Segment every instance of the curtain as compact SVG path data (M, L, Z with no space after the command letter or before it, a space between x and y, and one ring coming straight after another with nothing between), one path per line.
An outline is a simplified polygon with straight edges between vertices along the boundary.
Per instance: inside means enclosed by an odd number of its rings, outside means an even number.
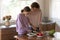
M51 18L58 19L60 20L60 0L52 0L52 4L50 6L51 10L49 11L51 12L50 15Z

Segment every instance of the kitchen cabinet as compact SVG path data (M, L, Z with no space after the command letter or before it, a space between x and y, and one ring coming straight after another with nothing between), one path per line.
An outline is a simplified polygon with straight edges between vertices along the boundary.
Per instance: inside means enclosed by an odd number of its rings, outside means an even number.
M0 29L0 40L14 40L14 37L12 36L17 35L16 28L16 26L8 26L10 27L1 26Z
M39 25L41 25L40 28L44 31L48 31L54 29L55 30L56 23L55 22L51 22L45 23L43 22Z

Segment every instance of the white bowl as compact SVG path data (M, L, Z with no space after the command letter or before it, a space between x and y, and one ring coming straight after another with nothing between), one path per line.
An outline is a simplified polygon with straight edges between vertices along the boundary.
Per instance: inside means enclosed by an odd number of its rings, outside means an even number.
M44 37L42 36L36 36L39 37Z
M37 34L32 33L30 33L26 35L30 36L35 36Z

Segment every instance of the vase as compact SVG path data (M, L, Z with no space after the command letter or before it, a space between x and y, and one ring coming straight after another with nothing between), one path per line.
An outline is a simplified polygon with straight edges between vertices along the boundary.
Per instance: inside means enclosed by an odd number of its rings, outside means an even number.
M5 26L8 27L10 26L10 21L8 19L5 23Z

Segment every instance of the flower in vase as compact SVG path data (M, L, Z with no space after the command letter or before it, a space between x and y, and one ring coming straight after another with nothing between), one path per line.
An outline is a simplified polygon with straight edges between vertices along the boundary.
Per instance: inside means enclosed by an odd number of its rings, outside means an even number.
M9 16L5 16L4 15L3 20L8 20L8 22L11 18L10 14Z

